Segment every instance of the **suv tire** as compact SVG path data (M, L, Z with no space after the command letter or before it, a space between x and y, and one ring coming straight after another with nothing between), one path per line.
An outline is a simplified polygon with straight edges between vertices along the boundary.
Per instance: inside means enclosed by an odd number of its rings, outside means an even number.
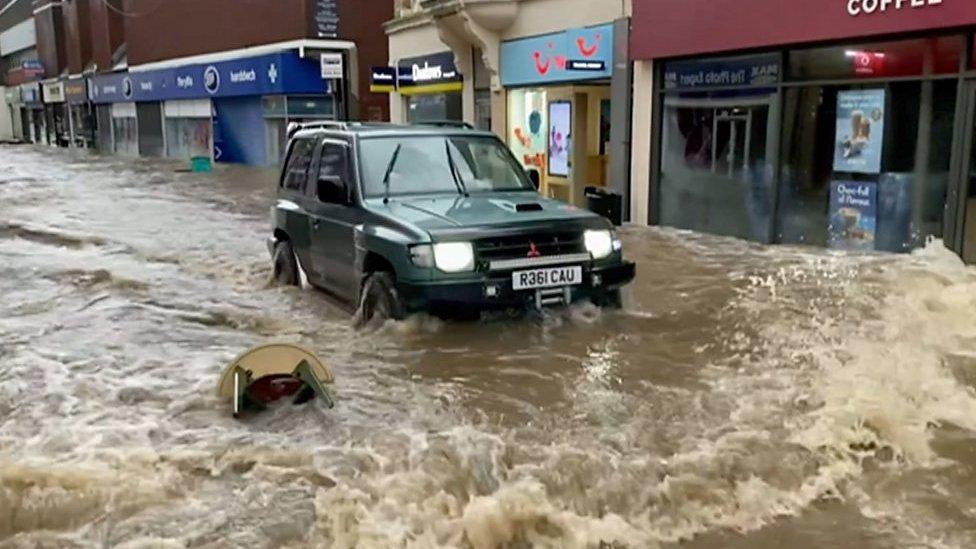
M276 243L273 258L273 279L276 284L284 286L299 286L299 274L297 262L293 249L289 241L284 240Z
M361 327L375 320L382 321L391 320L401 320L406 316L404 304L400 295L396 288L395 279L391 273L382 271L370 274L365 281L361 293L359 309L356 314L356 326Z
M594 294L591 299L594 304L599 307L615 310L623 309L623 303L622 294L620 289L613 289L615 290L601 291Z

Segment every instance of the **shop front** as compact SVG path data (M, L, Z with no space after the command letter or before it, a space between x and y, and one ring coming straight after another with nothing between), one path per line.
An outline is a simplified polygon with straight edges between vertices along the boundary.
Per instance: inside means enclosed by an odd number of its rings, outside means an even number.
M908 252L936 237L971 261L976 261L976 190L976 158L973 134L976 98L972 29L959 29L959 25L976 25L976 15L963 0L910 3L829 2L804 4L780 25L761 32L754 19L777 8L773 0L745 0L732 15L692 17L691 13L713 13L703 7L700 12L685 4L680 10L660 0L650 0L635 7L632 53L638 64L653 64L653 70L635 71L648 77L635 79L635 88L655 106L652 116L634 123L652 133L651 139L635 139L634 154L653 159L645 178L650 221L664 225L770 243L815 245L836 249Z
M72 147L85 148L90 148L94 147L95 132L93 113L89 100L88 85L87 80L83 78L72 78L64 81L64 92L67 108L70 143Z
M603 25L508 41L501 45L501 81L507 92L507 142L518 159L540 184L540 191L545 195L583 205L585 187L606 188L609 182L609 148L611 129L611 83L614 49L614 25Z
M455 65L455 55L451 52L441 52L434 54L400 59L397 63L397 89L404 102L405 122L413 124L424 121L463 121L463 103L464 77Z
M324 78L318 60L301 57L297 52L287 51L245 58L134 72L102 75L92 78L92 101L97 105L112 105L113 128L119 127L122 133L113 131L114 150L132 152L145 156L165 156L173 158L209 157L216 161L263 165L277 165L284 144L287 124L294 121L333 120L342 110L340 96L334 92L335 81ZM130 133L135 134L135 146L131 146ZM120 136L127 144L119 147ZM133 121L116 124L120 119Z
M22 103L22 120L24 123L25 141L36 143L46 143L47 135L47 129L44 106L41 94L41 85L37 82L21 84L20 88Z
M25 140L24 122L22 114L23 105L21 97L21 91L19 86L10 86L5 89L4 98L9 111L12 129L12 135L15 140L21 141Z
M70 140L70 134L68 126L68 115L63 81L48 81L41 84L44 107L45 124L47 133L46 138L46 143L62 147L67 147Z

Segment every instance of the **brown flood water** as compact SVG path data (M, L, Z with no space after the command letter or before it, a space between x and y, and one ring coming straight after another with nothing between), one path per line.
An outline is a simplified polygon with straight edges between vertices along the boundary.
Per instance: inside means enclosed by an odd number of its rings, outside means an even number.
M171 163L94 157L25 147L0 147L0 547L601 547L976 547L976 274L935 243L912 256L846 255L821 250L763 246L666 229L626 228L626 251L640 269L622 312L579 306L535 319L493 318L465 325L421 316L360 333L352 328L348 312L316 291L270 287L265 235L275 173L232 166L210 175L179 174ZM284 406L240 422L213 393L222 367L243 349L268 341L300 341L336 366L338 407Z

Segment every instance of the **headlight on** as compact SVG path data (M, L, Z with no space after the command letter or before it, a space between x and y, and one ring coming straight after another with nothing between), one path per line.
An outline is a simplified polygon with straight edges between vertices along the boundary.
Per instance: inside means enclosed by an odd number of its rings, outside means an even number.
M438 243L433 245L433 252L435 265L440 270L447 273L456 273L473 271L475 266L473 247L470 242L451 242L447 243Z
M591 254L594 259L602 259L611 255L614 250L614 238L611 230L587 230L584 234L584 242L586 250Z

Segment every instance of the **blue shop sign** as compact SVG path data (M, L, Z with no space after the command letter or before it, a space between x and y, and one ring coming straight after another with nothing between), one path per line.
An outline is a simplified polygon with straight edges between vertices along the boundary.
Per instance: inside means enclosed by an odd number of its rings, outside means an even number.
M321 78L318 60L304 59L293 53L283 52L255 57L207 64L192 65L171 69L101 75L92 78L92 102L100 103L160 101L177 99L288 94L300 93L319 94L332 93L331 84Z
M613 65L614 31L612 23L596 27L568 30L558 33L506 42L501 46L501 79L504 86L540 84L609 78L612 74Z
M665 90L722 87L768 86L779 83L781 76L781 62L780 55L775 53L752 56L705 60L673 61L665 64L664 73Z

